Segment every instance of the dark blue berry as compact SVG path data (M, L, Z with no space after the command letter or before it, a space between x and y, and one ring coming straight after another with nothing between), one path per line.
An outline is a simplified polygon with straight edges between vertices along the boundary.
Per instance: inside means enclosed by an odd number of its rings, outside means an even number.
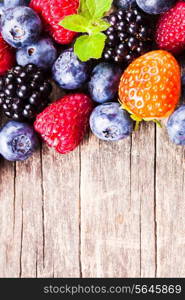
M96 107L93 111L90 118L90 126L93 133L99 138L106 141L117 141L127 137L132 133L133 129L133 122L129 115L126 111L122 109L119 103L109 102L111 103L105 103Z
M136 0L114 0L114 5L118 7L123 9L127 9L131 7L131 6L136 4Z
M121 69L116 65L108 63L100 63L93 69L90 80L88 84L89 91L91 96L94 101L101 103L103 103L107 101L111 101L115 96L117 92L120 79L122 73L122 69Z
M18 6L24 6L28 5L29 1L30 0L4 0L4 5L6 9L8 8L12 8Z
M85 83L88 78L88 72L89 66L88 68L88 63L80 61L75 54L74 55L73 49L69 49L62 52L54 64L52 69L53 79L58 83L60 87L64 89L71 90L79 88Z
M177 1L178 0L136 0L137 5L145 12L149 14L160 14L165 12L171 8Z
M5 41L11 45L12 47L19 48L25 47L25 46L29 45L38 40L42 28L41 23L41 21L38 15L31 8L24 6L16 6L18 7L11 8L6 10L3 16L2 21L2 35Z
M167 124L167 130L171 141L176 144L179 145L185 145L185 105L181 105L170 117Z
M43 38L37 42L18 50L16 54L16 59L18 64L22 66L24 66L31 63L32 64L36 65L41 68L45 69L49 69L53 64L57 57L57 52L55 48L51 39L47 38Z
M8 121L3 127L0 132L0 153L4 158L8 160L13 161L25 160L32 155L32 154L37 148L39 143L38 140L37 136L32 126L25 123L22 123L14 121Z

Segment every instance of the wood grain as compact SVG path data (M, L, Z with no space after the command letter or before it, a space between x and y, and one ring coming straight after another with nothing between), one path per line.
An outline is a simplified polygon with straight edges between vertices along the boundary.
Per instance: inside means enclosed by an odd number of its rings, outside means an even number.
M82 148L81 157L81 242L82 250L81 254L82 264L82 274L86 277L126 277L155 276L155 237L154 230L155 226L154 221L154 157L155 153L154 140L154 130L151 125L148 129L142 127L140 132L135 133L132 139L124 140L114 144L106 143L98 141L95 137L91 137L90 141L85 143ZM149 157L146 153L150 153Z
M139 266L134 263L139 260L139 237L133 221L134 213L130 205L131 201L130 196L130 139L113 144L101 142L92 136L90 140L83 145L81 155L81 249L82 275L85 277L107 277L112 276L118 277L125 276L130 268L133 270L133 276L139 274Z
M156 272L156 258L155 247L156 243L155 228L155 163L155 125L151 123L150 124L144 123L140 127L140 129L132 135L131 163L131 199L134 207L136 211L136 215L138 219L138 226L140 241L140 272L139 277L154 277ZM133 218L132 222L135 220Z
M50 149L45 145L43 145L42 156L42 197L43 241L43 265L39 263L38 270L38 277L80 277L79 244L79 210L80 202L79 191L80 173L79 152L79 148L72 152L66 155L61 155ZM52 99L59 99L62 95L61 91L55 84L54 87Z
M19 277L20 271L20 246L21 240L20 236L18 231L16 231L15 225L19 217L16 211L15 202L15 186L16 188L15 179L16 169L15 163L13 163L6 161L0 156L0 267L0 277ZM5 122L4 118L0 113L0 124L3 124ZM17 240L17 236L19 235Z
M173 145L169 140L165 128L157 130L157 152L156 187L156 210L157 232L157 277L185 277L185 219L184 220L185 210L184 198L185 192L185 179L184 175L185 171L185 156L183 147Z
M69 154L64 156L57 154L52 150L49 150L46 145L43 150L43 158L42 162L43 174L43 229L44 233L43 264L39 265L38 277L79 277L80 273L79 254L79 149Z
M14 180L14 164L7 162L0 158L0 277L19 277L20 267L19 263L20 251L20 236L18 240L15 239L15 222L18 217L15 212L15 208L14 187L15 189Z
M14 238L17 249L15 250L19 252L19 277L37 277L37 269L36 267L38 258L42 253L43 240L42 225L42 193L41 186L42 182L41 175L41 168L40 155L39 150L35 155L25 162L20 162L16 163L15 174L15 216L16 214L15 223L15 233Z

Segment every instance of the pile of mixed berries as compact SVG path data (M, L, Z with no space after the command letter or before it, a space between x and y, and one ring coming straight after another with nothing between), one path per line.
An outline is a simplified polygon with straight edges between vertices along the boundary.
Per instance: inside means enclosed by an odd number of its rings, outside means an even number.
M0 154L7 160L14 161L27 159L39 147L39 136L58 152L63 154L71 151L79 145L90 127L93 134L103 141L117 141L128 137L141 121L153 121L159 124L161 119L168 118L167 129L171 141L178 145L185 145L185 104L182 104L185 92L185 0L106 0L92 1L94 9L90 9L85 0L5 0L0 2L0 109L5 118L11 118L2 127L0 131ZM64 95L61 99L51 99L52 80L60 87ZM89 44L93 47L94 55L88 60L80 59L79 52L90 53ZM68 24L69 16L75 16L76 23ZM86 22L87 18L93 20L93 24ZM100 11L104 13L100 20ZM92 41L87 45L85 41Z

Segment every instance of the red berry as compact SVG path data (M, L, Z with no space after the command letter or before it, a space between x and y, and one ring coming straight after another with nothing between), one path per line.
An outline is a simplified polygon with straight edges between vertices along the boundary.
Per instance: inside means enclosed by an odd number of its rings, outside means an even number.
M30 7L34 9L37 13L41 13L42 11L43 6L44 2L47 2L47 0L33 0L31 1L30 2Z
M14 51L3 39L1 35L0 36L0 75L2 75L7 71L12 68L15 62L15 56Z
M88 128L90 115L93 109L93 102L89 97L84 94L80 93L73 94L67 95L52 104L46 108L43 112L38 115L34 124L35 130L41 135L45 142L47 142L49 146L54 147L57 152L64 154L70 152L78 146L82 140Z
M147 53L133 61L124 72L121 79L119 87L119 93L120 101L124 109L131 113L134 120L140 121L143 119L147 121L148 120L160 119L168 117L174 110L179 100L181 91L180 68L175 58L168 52L161 50L156 50Z
M162 14L158 21L156 33L156 42L159 48L176 53L178 53L185 49L185 2L181 0L178 3L168 11L166 13Z
M46 31L48 31L55 41L60 44L68 44L72 42L77 33L65 29L58 24L64 17L69 15L76 14L79 6L79 0L31 0L30 5L30 7L36 11L40 16L43 22L43 25Z

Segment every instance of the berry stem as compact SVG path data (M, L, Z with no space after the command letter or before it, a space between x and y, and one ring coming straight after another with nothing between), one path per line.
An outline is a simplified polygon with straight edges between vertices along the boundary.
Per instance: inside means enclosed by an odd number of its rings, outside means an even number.
M153 119L155 120L151 120L155 123L156 123L159 128L162 128L163 127L160 121L156 119Z
M139 129L140 121L136 121L134 129L134 131L137 131Z

